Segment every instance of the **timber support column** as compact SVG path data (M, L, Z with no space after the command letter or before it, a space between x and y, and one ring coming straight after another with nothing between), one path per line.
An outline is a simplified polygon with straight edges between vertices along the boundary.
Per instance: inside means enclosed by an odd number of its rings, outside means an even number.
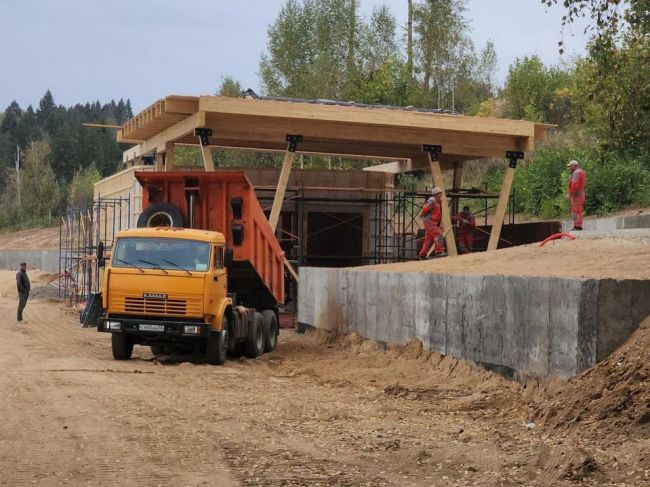
M451 216L445 190L443 178L439 160L439 155L442 151L442 146L438 145L423 145L423 151L427 152L432 175L433 185L438 187L442 190L441 205L441 210L442 216L441 220L442 230L446 242L447 252L450 256L458 256L455 238L452 228Z
M303 141L303 137L300 135L287 134L286 139L287 143L288 143L278 183L276 189L276 193L274 199L273 204L269 218L269 222L273 232L275 232L283 203L288 182L298 143Z
M515 171L518 160L524 159L524 153L519 151L506 151L506 158L510 161L506 170L498 201L493 224L487 248L487 251L496 250L500 239L500 235L506 211Z
M156 152L155 157L155 171L157 172L161 172L163 171L164 163L164 153L162 152Z
M194 135L199 138L203 161L206 172L213 172L215 168L209 144L209 137L212 136L212 129L208 128L194 128Z
M173 142L168 142L165 146L165 153L164 166L166 172L172 172L174 169L174 147L175 147Z

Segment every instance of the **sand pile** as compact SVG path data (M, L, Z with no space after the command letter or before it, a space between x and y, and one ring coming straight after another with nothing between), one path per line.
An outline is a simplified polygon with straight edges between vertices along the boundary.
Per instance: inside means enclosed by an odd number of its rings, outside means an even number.
M641 279L650 279L650 237L621 238L611 237L596 239L581 239L570 241L565 240L552 242L541 248L536 244L499 250L492 253L478 253L456 257L361 267L354 269L365 271L450 273L465 274L546 276L596 278Z
M537 408L533 416L533 421L555 428L577 428L599 437L614 434L638 437L650 435L650 315L642 323L637 331L610 357L561 386L554 392L546 390L547 398Z

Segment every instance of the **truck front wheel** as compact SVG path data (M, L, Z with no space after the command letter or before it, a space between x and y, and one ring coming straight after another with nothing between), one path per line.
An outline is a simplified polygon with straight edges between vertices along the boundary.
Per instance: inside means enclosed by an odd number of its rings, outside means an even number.
M277 320L276 315L272 310L264 310L262 313L264 334L265 344L264 352L271 352L276 349L277 345L278 331L278 324Z
M255 358L264 353L265 346L263 320L261 313L256 312L253 318L249 324L245 350L246 356L250 358Z
M209 364L214 365L221 365L225 362L227 351L228 325L227 318L224 316L222 323L222 330L219 332L215 332L211 331L207 339L206 350L206 357Z
M123 333L112 333L112 352L114 360L127 360L131 358L133 350L134 345L133 341L131 337Z

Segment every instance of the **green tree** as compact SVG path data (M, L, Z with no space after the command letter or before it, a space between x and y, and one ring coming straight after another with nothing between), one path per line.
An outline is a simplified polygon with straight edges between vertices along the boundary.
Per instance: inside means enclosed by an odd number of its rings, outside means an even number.
M264 91L270 95L294 97L349 99L351 82L354 74L350 72L348 62L351 44L350 25L351 0L288 0L281 9L276 20L268 29L267 51L262 57L260 65L260 75Z
M507 116L518 119L524 119L537 122L556 122L551 115L551 106L558 90L571 86L571 73L559 67L547 68L538 56L534 56L527 56L522 59L517 58L510 67L505 87L503 91L503 96L507 104Z
M418 101L421 105L449 108L456 103L446 103L447 98L452 99L457 81L465 74L468 62L473 56L473 47L469 34L469 24L464 15L466 11L466 0L424 0L414 4L413 10L415 58L417 64L415 68L420 78L422 98Z
M223 96L234 97L240 97L243 90L241 84L233 78L229 76L224 77L221 82L221 83L217 90L217 95Z
M59 186L49 162L51 151L49 144L45 139L37 142L32 142L25 154L23 174L21 185L22 200L26 218L36 221L45 221L50 225L54 210L60 205L61 195Z
M94 184L101 179L101 174L97 168L93 166L89 166L89 167L76 171L70 185L68 201L69 206L77 208L84 207L92 203L94 194Z

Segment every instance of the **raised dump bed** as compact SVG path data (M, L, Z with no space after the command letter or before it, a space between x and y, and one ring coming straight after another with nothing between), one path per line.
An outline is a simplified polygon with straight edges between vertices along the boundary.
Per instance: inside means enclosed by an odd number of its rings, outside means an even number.
M143 188L143 210L138 222L138 227L159 226L173 226L216 231L224 234L227 246L233 248L233 264L229 273L228 290L237 294L238 302L251 307L271 307L284 302L284 269L283 252L256 197L254 188L243 171L219 171L207 173L187 172L136 172L135 176Z
M426 349L475 361L507 375L571 377L605 358L624 342L650 312L650 238L639 237L634 239L581 240L549 244L545 247L529 246L445 259L342 269L300 268L299 323L342 333L356 332L369 339L403 344L418 338Z

